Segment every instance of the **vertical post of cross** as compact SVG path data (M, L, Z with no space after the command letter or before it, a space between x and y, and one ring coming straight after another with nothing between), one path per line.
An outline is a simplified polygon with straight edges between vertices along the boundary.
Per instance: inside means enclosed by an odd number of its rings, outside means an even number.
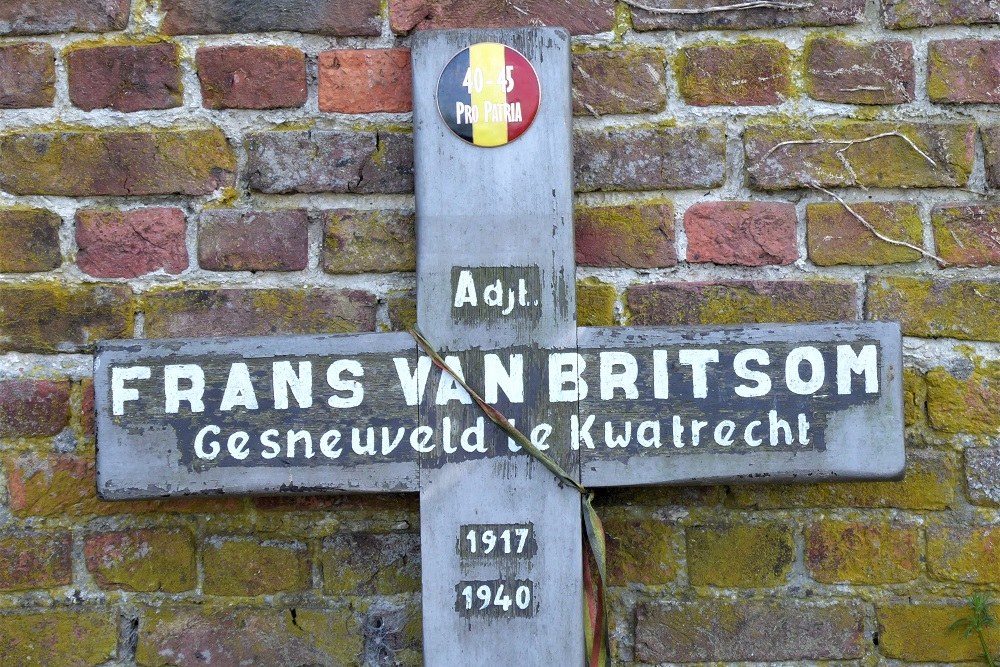
M570 417L578 409L571 390L550 403L550 387L542 382L552 349L566 352L554 360L572 366L576 345L570 96L570 39L564 29L544 29L425 32L414 37L413 50L418 266L418 323L429 340L468 377L484 378L486 397L522 427L574 477L579 477L578 452L568 447ZM435 452L420 461L424 650L429 665L488 664L575 665L583 662L580 498L502 434L441 377L433 374L420 410L420 423L434 429ZM502 351L475 357L461 352L473 349ZM532 100L537 101L537 116L528 120Z

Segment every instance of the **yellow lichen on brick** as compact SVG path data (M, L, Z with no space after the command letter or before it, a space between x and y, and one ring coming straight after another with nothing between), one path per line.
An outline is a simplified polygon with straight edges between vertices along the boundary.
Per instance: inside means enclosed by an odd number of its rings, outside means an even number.
M635 517L619 513L615 513L602 519L607 537L608 584L614 586L624 586L630 583L638 583L648 585L662 585L671 583L676 577L678 565L673 545L675 530L673 526L661 520Z
M595 278L588 278L577 282L577 326L610 326L614 324L614 311L617 300L617 294L614 286L602 282Z
M949 626L957 620L969 614L969 608L957 605L937 605L916 603L910 601L900 604L888 604L876 608L879 638L879 652L885 657L917 662L962 662L979 660L982 652L975 637L963 637L962 631L949 631ZM991 646L1000 646L1000 629L995 628L988 631L987 636Z
M12 666L77 667L103 664L115 657L118 642L117 611L106 609L75 611L53 609L38 613L0 615L0 663Z
M872 585L910 581L919 575L920 559L918 544L918 532L916 526L884 522L864 522L825 520L812 523L806 530L806 566L813 579L823 583L838 583L845 582Z
M759 509L814 507L830 508L843 507L924 509L935 510L945 509L953 503L958 480L955 461L950 454L913 451L908 455L904 479L899 481L802 484L799 485L777 484L756 486L746 485L733 485L725 503L730 506Z
M235 595L250 596L287 591L297 591L309 588L311 584L311 563L304 548L293 543L263 543L258 539L219 539L204 546L204 593L212 595Z
M688 575L691 584L696 586L705 585L725 587L771 587L786 584L795 557L792 532L788 526L774 523L701 526L688 528L686 532Z
M949 433L962 433L980 435L996 434L1000 429L1000 412L996 409L1000 398L1000 362L984 360L973 354L967 365L958 366L958 374L943 367L932 368L926 375L928 415L932 428Z

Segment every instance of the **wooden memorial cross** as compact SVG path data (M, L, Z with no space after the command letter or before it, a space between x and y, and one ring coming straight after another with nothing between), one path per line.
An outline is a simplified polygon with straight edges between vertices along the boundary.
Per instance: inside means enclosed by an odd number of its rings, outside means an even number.
M903 470L900 331L893 323L858 323L707 328L576 328L572 203L569 36L561 29L424 32L413 39L419 326L452 367L566 470L588 487L675 483L896 478ZM108 500L216 493L420 492L424 653L428 665L580 665L584 660L580 497L494 426L449 375L440 372L405 333L264 338L107 341L100 344L94 368L98 418L98 491Z

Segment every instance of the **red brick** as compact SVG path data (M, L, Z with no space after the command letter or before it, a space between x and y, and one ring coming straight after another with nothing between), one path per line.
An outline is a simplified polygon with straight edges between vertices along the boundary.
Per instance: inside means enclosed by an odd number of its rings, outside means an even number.
M977 584L993 584L1000 583L1000 526L963 525L935 525L927 528L927 553L928 573L930 578L941 581L959 582Z
M106 503L102 504L97 500L93 458L64 454L47 456L27 455L7 462L9 506L15 516L48 516L97 514L106 508L112 512L119 508L123 511L129 511L125 504Z
M75 196L176 194L203 195L234 183L235 158L225 136L217 128L208 130L88 131L13 133L0 136L0 188L19 195L36 194Z
M725 157L726 143L725 128L720 125L705 124L697 126L642 128L610 128L575 132L574 139L575 188L582 192L601 190L616 191L671 189L714 187L722 185L725 177Z
M576 260L579 266L645 268L673 267L677 262L674 240L674 208L670 202L658 200L628 205L577 208L575 212Z
M473 0L389 0L389 17L392 30L397 33L407 33L413 30L436 29L500 28L529 27L543 25L564 27L574 34L590 34L611 31L614 26L614 2L610 0L565 0L561 2L550 2L546 0L521 0L516 4L506 3L484 3Z
M970 502L977 505L1000 507L1000 449L996 448L984 449L967 449L965 451L965 470L966 486Z
M108 0L100 2L89 0L5 0L0 6L0 35L25 35L48 34L67 32L103 32L124 29L127 24L131 0Z
M808 204L806 210L808 254L813 263L821 266L844 265L862 266L912 262L922 258L919 251L879 239L842 204L833 202ZM923 246L923 226L918 207L914 204L898 202L861 202L849 204L850 208L885 237L919 247Z
M710 283L694 282L690 283L670 282L634 286L626 289L626 297L631 316L631 323L637 325L667 324L672 325L729 324L781 322L814 322L856 319L856 288L853 284L821 280L806 281L783 281L775 282L733 281Z
M0 109L47 107L52 106L55 93L54 51L50 45L43 43L26 43L0 47Z
M96 435L95 393L93 380L89 378L85 378L81 383L81 391L82 395L79 415L80 427L84 437L92 441Z
M169 43L111 46L71 49L66 55L68 69L70 98L73 104L85 110L105 108L126 112L177 107L182 104L181 80L177 46Z
M195 56L204 107L215 109L265 109L298 107L303 105L307 98L306 70L304 53L296 48L281 46L224 46L199 48Z
M849 659L860 658L865 652L864 615L862 608L856 603L815 605L796 600L772 601L714 599L694 602L648 602L640 604L636 611L635 650L636 661L644 663L729 661L736 662Z
M885 40L862 44L835 38L817 38L808 41L806 47L806 90L812 98L825 101L853 104L900 104L914 100L915 75L912 44L908 41L893 41Z
M409 49L395 48L391 49L340 49L319 53L319 107L320 111L357 114L379 112L406 112L412 110L412 89L410 55Z
M247 135L245 142L248 158L249 186L264 193L321 192L350 193L408 193L413 191L413 153L412 136L404 133L362 131L315 130L264 132Z
M782 43L773 41L756 42L716 45L696 45L682 48L678 55L676 70L680 93L688 104L699 106L716 105L748 106L777 105L792 95L790 72L790 52Z
M1000 205L993 203L969 205L960 204L936 206L932 211L932 223L934 230L937 254L951 266L987 266L1000 264Z
M180 291L155 291L146 295L143 300L147 337L154 338L192 336L316 334L374 330L376 301L372 294L358 290L310 289L280 289L258 290L236 289L205 289Z
M62 261L60 248L59 233L62 219L54 213L41 209L0 209L0 245L8 250L0 255L0 272L10 272L14 273L47 271L58 268Z
M979 341L1000 341L1000 282L969 279L937 280L915 277L881 277L873 276L868 278L867 297L865 305L866 319L895 320L901 322L903 335L930 338L947 337Z
M109 278L131 278L162 270L171 274L181 273L189 265L186 247L186 222L183 210L172 208L150 208L125 211L79 210L76 219L77 264L83 272L96 277Z
M882 7L884 24L890 28L903 29L941 25L968 25L1000 22L1000 8L993 3L985 0L883 0Z
M415 217L412 211L387 210L361 211L350 209L336 209L325 213L326 220L323 253L323 269L329 273L383 273L401 271L413 272L416 267Z
M308 259L308 215L302 208L277 211L260 211L214 210L203 212L199 219L198 256L200 268L219 271L298 271L306 268Z
M821 3L788 3L800 5L775 7L764 5L758 8L745 8L729 11L719 11L715 8L731 4L736 5L742 3L713 0L660 0L654 6L669 10L682 10L673 12L654 12L637 8L632 8L632 25L637 30L688 30L721 29L744 30L762 28L776 28L790 26L827 26L856 24L862 20L865 6L864 0L826 0Z
M204 581L203 590L207 595L248 596L271 594L286 591L301 591L311 587L311 564L306 546L299 543L266 541L258 539L212 538L203 546Z
M41 283L32 285L0 287L0 349L41 353L92 352L95 341L105 338L131 338L133 331L133 316L134 306L131 289L123 285L92 285L64 286L57 283Z
M364 663L362 656L365 639L360 623L374 623L385 635L378 647L381 656L399 647L401 631L396 623L388 622L387 614L374 611L364 615L347 605L324 608L311 608L295 602L294 614L286 604L269 608L253 608L213 605L159 606L144 609L140 621L135 662L146 667L235 667L241 665L282 666L358 665Z
M980 131L984 146L986 162L987 180L990 186L994 188L1000 188L1000 126L995 126L991 127L982 127Z
M286 31L338 36L376 36L380 34L381 23L378 0L283 0L279 9L269 0L161 0L160 7L165 14L161 29L166 34L229 34Z
M774 190L814 186L835 187L955 187L967 184L975 157L975 127L969 124L945 123L905 123L835 121L817 122L806 127L782 123L750 124L744 131L743 140L751 188Z
M134 529L130 530L97 533L86 536L84 543L84 556L87 568L102 589L154 592L177 593L193 589L197 582L194 535L189 530L151 529Z
M1000 103L1000 40L955 39L951 40L934 41L929 44L927 91L931 101L941 103Z
M811 523L806 529L805 562L806 569L814 580L827 584L848 583L871 585L907 582L919 577L921 556L918 531L915 525L892 522L863 522L824 520Z
M23 532L25 533L0 534L0 591L14 591L51 588L69 584L72 579L71 561L72 541L69 532Z
M642 48L617 48L613 49L591 49L574 52L572 58L573 75L572 82L573 113L578 115L587 114L598 116L608 114L625 114L662 111L666 105L665 76L665 55L660 49Z
M59 433L68 425L70 388L69 381L59 381L21 379L0 381L0 437L41 436L53 436Z
M783 265L794 263L798 256L796 240L797 217L794 204L758 202L705 202L692 205L684 214L684 226L688 241L687 258L688 262L711 262L717 264L750 266Z

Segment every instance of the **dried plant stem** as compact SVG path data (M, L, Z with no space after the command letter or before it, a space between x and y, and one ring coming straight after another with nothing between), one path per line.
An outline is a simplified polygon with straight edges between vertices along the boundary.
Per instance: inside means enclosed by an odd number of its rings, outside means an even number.
M813 6L813 2L790 2L775 0L754 0L726 5L713 6L700 8L665 8L648 5L638 0L621 0L627 5L653 13L665 14L694 15L718 12L759 9L771 9L788 10L807 9Z
M890 244L903 247L914 250L923 256L935 260L943 266L949 266L948 262L940 257L927 251L923 248L907 242L889 237L878 231L875 227L853 208L842 198L835 193L823 187L814 184L808 186L822 192L835 200L842 206L859 222L878 239Z
M910 147L933 167L937 168L937 162L932 158L909 138L900 132L896 130L858 139L845 140L827 139L816 139L790 140L779 142L772 147L760 158L756 161L755 166L760 164L778 150L784 147L794 145L837 145L844 146L835 152L836 156L850 176L853 181L857 182L857 175L844 153L855 145L889 137L896 137L905 141Z

